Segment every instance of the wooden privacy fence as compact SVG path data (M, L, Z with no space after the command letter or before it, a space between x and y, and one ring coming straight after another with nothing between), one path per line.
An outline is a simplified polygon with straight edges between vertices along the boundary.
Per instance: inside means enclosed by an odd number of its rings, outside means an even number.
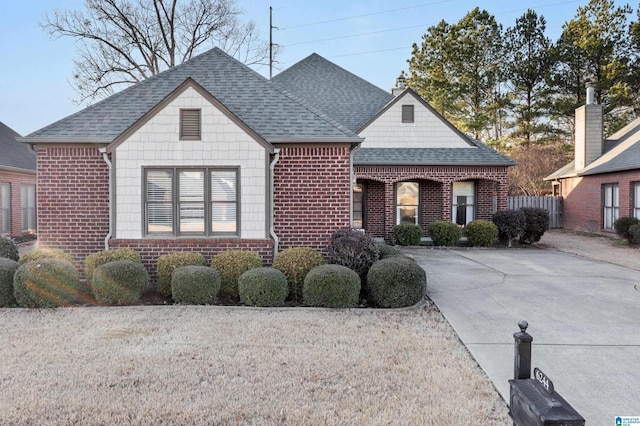
M544 209L549 212L550 224L550 228L563 228L562 213L562 197L558 196L508 196L508 209L518 209L522 207L532 207Z

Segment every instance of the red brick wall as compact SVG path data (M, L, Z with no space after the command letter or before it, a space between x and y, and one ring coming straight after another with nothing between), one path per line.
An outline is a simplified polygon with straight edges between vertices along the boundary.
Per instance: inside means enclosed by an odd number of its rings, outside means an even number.
M82 271L82 264L87 254L104 249L104 240L109 230L108 168L97 147L58 147L38 146L38 157L37 201L38 209L38 238L40 246L60 248L72 254L77 261L77 265Z
M318 249L324 253L331 233L338 229L350 226L350 147L346 144L326 146L285 146L281 148L279 161L275 167L274 188L274 207L275 231L280 240L280 249L297 246L305 246Z
M263 259L264 266L271 265L273 254L273 240L269 239L250 240L240 239L138 239L134 240L120 239L114 239L109 242L111 248L131 248L139 253L145 266L150 274L153 282L155 282L156 276L156 263L159 256L176 251L189 251L202 253L205 258L207 266L210 265L212 257L221 252L229 249L250 250L258 252Z
M573 178L562 180L563 212L563 226L567 229L579 230L593 232L599 232L603 230L603 204L602 185L618 183L619 189L619 217L632 216L632 196L632 184L640 181L640 170L631 171Z
M33 174L4 171L0 171L0 184L5 183L9 183L11 186L11 225L10 232L7 236L12 237L22 235L21 193L21 186L27 184L32 185L36 185L36 177L35 173ZM0 225L2 224L3 216L2 208L0 211ZM2 185L0 185L0 201L2 198Z
M369 235L375 237L384 235L385 223L385 214L384 183L370 180L371 181L361 181L365 184L364 227Z
M451 188L454 181L472 180L476 182L477 198L476 202L477 210L476 218L491 219L493 207L493 197L497 196L497 210L503 210L507 208L507 167L470 167L434 166L355 166L355 173L358 179L376 181L384 185L385 213L383 233L379 228L367 228L367 232L376 237L383 237L387 240L391 239L392 234L395 223L395 183L402 181L419 181L422 187L421 200L421 223L426 235L426 225L435 220L451 220ZM373 220L378 223L381 219L371 217L380 215L379 211L370 211L367 207L366 217L367 225Z

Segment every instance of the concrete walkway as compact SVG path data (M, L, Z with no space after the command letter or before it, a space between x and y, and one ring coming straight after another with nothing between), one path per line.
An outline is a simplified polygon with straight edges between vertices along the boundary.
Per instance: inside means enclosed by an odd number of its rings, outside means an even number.
M519 331L517 324L522 319L529 321L528 332L533 336L532 367L539 367L554 382L555 388L586 420L586 425L613 425L615 416L640 416L640 271L548 249L435 249L420 247L402 249L405 253L415 258L427 273L428 295L436 304L505 400L509 401L509 379L513 378L513 333Z

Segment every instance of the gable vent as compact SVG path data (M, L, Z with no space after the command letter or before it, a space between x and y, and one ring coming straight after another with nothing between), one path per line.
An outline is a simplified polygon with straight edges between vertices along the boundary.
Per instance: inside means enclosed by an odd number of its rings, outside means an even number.
M414 123L414 106L412 105L402 105L402 123Z
M201 109L180 109L180 140L201 140Z

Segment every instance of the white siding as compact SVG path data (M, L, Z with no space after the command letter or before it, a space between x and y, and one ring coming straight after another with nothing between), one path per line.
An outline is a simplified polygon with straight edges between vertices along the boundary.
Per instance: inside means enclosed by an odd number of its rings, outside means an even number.
M423 105L421 101L417 99L411 94L407 93L392 106L361 132L359 136L364 137L363 148L473 148L438 116ZM414 105L414 123L402 123L402 105Z
M241 199L240 204L241 237L246 239L266 238L266 181L267 177L265 148L253 139L238 126L192 88L187 89L116 148L116 237L124 239L142 239L143 182L142 175L142 167L203 166L240 166L240 187ZM202 108L202 141L179 141L179 108Z

